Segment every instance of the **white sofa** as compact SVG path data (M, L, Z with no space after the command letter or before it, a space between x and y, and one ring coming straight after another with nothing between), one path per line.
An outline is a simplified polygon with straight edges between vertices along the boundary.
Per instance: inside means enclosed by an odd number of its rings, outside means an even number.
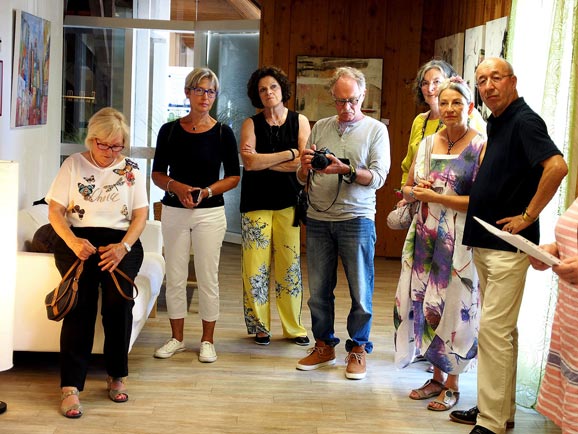
M14 333L14 351L58 352L61 322L54 322L47 319L44 301L46 294L56 287L62 278L55 265L53 254L25 252L25 241L31 241L37 229L48 222L48 205L36 205L19 211L18 218L18 243ZM162 253L162 239L160 221L147 221L146 227L140 238L144 249L144 260L135 281L139 291L133 310L133 326L129 352L155 305L164 278L165 262ZM99 308L93 348L93 353L102 354L104 337Z

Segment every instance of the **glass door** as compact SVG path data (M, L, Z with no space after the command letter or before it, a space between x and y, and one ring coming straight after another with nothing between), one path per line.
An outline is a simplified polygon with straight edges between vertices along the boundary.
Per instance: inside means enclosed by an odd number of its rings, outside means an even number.
M131 156L147 174L150 204L161 199L164 193L150 182L150 174L158 130L166 122L189 113L184 93L184 78L195 65L208 65L219 76L222 90L213 109L213 117L231 126L239 140L241 121L255 113L246 94L246 84L251 73L258 66L258 21L234 22L235 31L227 31L232 21L189 23L153 20L119 20L114 18L66 17L64 32L62 130L62 156L83 150L88 120L93 113L105 106L112 106L123 112L131 124ZM226 203L229 231L240 240L239 188L227 194Z

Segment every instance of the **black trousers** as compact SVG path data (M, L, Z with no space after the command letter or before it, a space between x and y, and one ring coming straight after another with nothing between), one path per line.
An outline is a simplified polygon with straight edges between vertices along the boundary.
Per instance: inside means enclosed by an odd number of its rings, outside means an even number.
M85 261L83 271L79 280L78 300L75 308L63 320L60 338L60 353L61 387L73 386L82 391L84 387L93 344L98 305L99 288L102 292L102 303L101 312L104 331L104 345L103 352L107 374L113 377L123 377L128 375L128 354L133 322L132 309L135 303L120 296L109 271L102 271L98 265L100 257L98 252ZM96 248L121 241L126 231L98 227L72 228L77 237L88 239ZM141 266L144 253L139 239L117 267L134 280ZM61 275L65 274L77 258L73 251L60 239L55 248L55 263ZM117 275L119 284L126 295L133 296L131 284L122 277Z

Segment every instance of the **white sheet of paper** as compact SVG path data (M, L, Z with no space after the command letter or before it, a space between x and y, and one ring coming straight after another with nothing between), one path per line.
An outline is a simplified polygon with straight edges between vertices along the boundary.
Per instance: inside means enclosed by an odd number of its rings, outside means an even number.
M474 219L483 226L486 230L503 240L533 257L541 261L550 266L562 263L560 259L554 256L542 249L537 245L518 234L513 234L499 229L477 217L474 216Z

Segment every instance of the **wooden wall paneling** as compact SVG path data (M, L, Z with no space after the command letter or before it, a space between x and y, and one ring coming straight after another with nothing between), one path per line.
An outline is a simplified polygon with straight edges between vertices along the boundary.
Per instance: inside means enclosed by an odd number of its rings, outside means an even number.
M336 57L345 57L348 52L349 28L350 24L349 17L349 12L352 2L348 2L346 6L342 2L334 1L329 4L328 10L327 33L327 52L329 56Z
M287 72L291 81L296 89L296 66L297 56L302 55L322 56L327 55L327 35L328 13L329 0L320 0L313 2L306 0L294 0L292 7L292 15L294 18L291 24L290 39L290 43L288 51L289 55L287 62ZM290 107L294 107L294 94L290 102Z
M400 93L399 76L402 60L401 52L403 31L399 26L387 25L388 20L400 23L400 17L404 12L391 3L381 9L381 13L376 20L381 28L380 35L382 39L379 48L376 44L375 50L380 52L380 58L383 56L381 118L389 120L388 131L390 146L390 156L391 166L384 185L376 194L376 214L375 218L377 238L375 249L378 256L398 256L401 251L401 245L398 254L393 253L397 250L395 240L386 225L386 219L395 202L394 195L394 184L399 183L400 171L394 169L393 175L391 169L399 165L395 163L397 153L395 143L399 143L397 127L402 124L398 110L400 101L403 97L403 92ZM398 178L397 182L393 178Z
M467 2L459 2L456 8L457 16L453 21L453 26L454 24L453 30L451 34L460 33L464 32L467 27L467 11L469 7Z
M349 6L349 21L347 27L348 41L346 57L365 57L367 46L371 39L371 34L375 29L377 25L377 21L375 16L369 16L369 0L356 0L355 2L351 2Z
M293 14L292 7L292 2L289 0L277 1L277 5L275 9L274 40L274 48L272 64L279 67L289 74L288 63L290 56L290 40L289 36L292 31Z
M395 231L387 228L386 221L387 216L397 201L393 191L399 187L401 180L401 161L406 155L412 119L417 114L412 91L412 84L419 65L422 27L422 1L416 2L409 2L401 0L389 1L386 13L387 24L384 42L384 74L382 112L382 118L389 119L388 127L390 142L391 168L384 187L377 192L377 204L376 227L378 238L376 250L380 256L393 257L400 257L406 231Z
M276 27L275 20L275 13L277 0L270 0L264 4L261 10L259 55L259 65L266 65L272 63L273 59L273 54L275 50L275 44L271 43L274 39L275 34L274 32Z
M383 57L385 49L387 20L390 7L382 1L376 0L368 0L365 5L366 17L361 19L361 27L365 28L366 33L365 42L363 43L364 53L365 51L364 57ZM367 19L374 23L372 28L367 27L363 24Z
M290 37L291 41L290 48L291 52L297 55L324 55L327 45L327 32L326 28L327 4L328 0L320 0L313 2L309 0L293 0L292 11L292 24Z

